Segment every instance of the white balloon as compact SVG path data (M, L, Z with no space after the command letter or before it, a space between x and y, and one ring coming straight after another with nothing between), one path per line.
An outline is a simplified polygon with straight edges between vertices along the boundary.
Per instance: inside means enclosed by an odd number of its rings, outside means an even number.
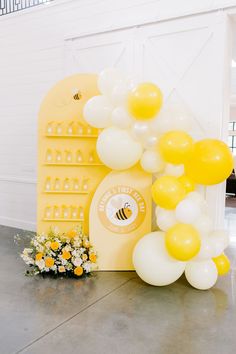
M207 203L202 194L196 191L195 191L188 193L188 194L186 198L193 200L193 201L199 205L202 211L202 213L207 213L208 211L208 207Z
M164 118L160 116L156 116L158 117L151 121L150 122L150 129L155 135L160 136L165 133L174 129L172 127L172 122L171 118L167 118L167 117Z
M136 164L141 157L142 153L142 146L139 142L134 141L127 131L114 127L109 127L102 132L99 136L97 142L97 152L99 157L104 164L112 169L116 170L120 170L127 169L131 167Z
M166 231L177 223L176 216L175 218L175 213L173 210L169 210L161 209L160 210L156 209L156 221L157 225L162 231Z
M144 148L149 149L153 149L157 147L158 140L157 136L151 135L149 137L148 135L145 139L143 145L144 143Z
M216 239L217 237L217 239L221 239L222 240L224 245L224 249L227 248L230 242L229 233L225 230L214 230L214 231L210 233L209 237Z
M207 235L212 231L213 227L213 222L211 218L207 215L203 214L201 214L199 218L195 221L194 220L193 226L197 227L196 228L202 236L206 236Z
M201 239L201 247L199 253L194 257L193 261L197 261L208 260L212 258L214 253L214 246L212 241L209 237L205 237Z
M133 254L133 261L134 267L137 273L142 280L152 285L158 286L162 286L170 284L174 282L183 274L185 267L186 263L178 261L170 257L165 248L164 233L162 232L153 232L148 234L138 241L135 247Z
M175 215L177 220L183 223L192 224L196 219L200 217L201 211L199 205L192 200L186 198L179 203L176 208Z
M187 263L185 271L185 275L188 281L191 285L197 289L204 290L210 289L213 285L214 286L217 280L218 274L217 269L215 263L211 260L205 260L207 261L195 262L192 261Z
M211 241L213 245L213 250L212 257L217 257L222 254L226 247L227 248L229 244L229 236L227 232L223 230L215 230L209 234L209 238Z
M89 99L86 103L84 107L83 112L84 117L88 124L94 127L99 128L105 128L111 125L111 115L113 107L109 101L106 96L100 95L99 96L95 96Z
M112 111L111 120L113 125L117 127L122 129L126 129L130 127L133 121L132 119L125 108L120 106L121 107L117 107Z
M183 175L184 173L184 165L176 165L168 163L167 162L165 169L165 174L167 175L176 176L174 177L179 177Z
M142 167L146 172L151 173L155 173L159 172L163 170L165 164L160 155L157 151L152 151L146 150L143 154L140 162Z
M129 83L123 80L118 82L117 82L115 86L113 87L110 98L113 105L116 106L125 105L126 101L127 101L127 97L129 90Z
M142 142L150 135L149 125L147 123L140 121L136 121L131 128L131 136L136 140Z
M105 69L99 74L98 79L98 87L101 93L107 96L111 96L113 88L122 80L123 80L123 76L121 72L117 69L113 68L108 68L106 69Z

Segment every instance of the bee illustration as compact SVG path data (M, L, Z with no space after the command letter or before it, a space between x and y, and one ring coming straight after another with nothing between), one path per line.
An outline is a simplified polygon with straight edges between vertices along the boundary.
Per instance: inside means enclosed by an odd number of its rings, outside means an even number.
M80 100L82 97L81 91L77 90L79 89L74 89L73 92L73 96L74 100Z
M115 214L115 218L119 220L125 220L129 219L132 215L132 209L131 211L130 206L128 202L126 202L123 207L122 207L119 209L118 210Z

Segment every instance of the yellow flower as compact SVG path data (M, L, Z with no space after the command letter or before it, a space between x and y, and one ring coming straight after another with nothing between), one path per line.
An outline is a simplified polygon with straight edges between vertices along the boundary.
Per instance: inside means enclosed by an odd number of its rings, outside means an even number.
M65 272L65 267L63 266L59 266L58 269L59 272Z
M66 260L70 259L71 257L71 253L65 250L63 250L62 254L62 258Z
M76 230L72 230L74 229L71 230L66 233L66 236L71 239L72 238L74 238L77 234Z
M41 253L37 253L35 257L35 260L38 261L42 259L43 255L43 253L39 252Z
M83 273L83 268L80 266L76 267L74 270L74 274L78 276L81 276Z
M48 268L52 267L54 264L54 259L50 257L47 257L45 260L45 266Z
M86 239L84 239L83 242L83 247L88 248L90 247L90 242Z
M83 254L82 256L82 260L85 261L86 261L88 257L87 254Z
M97 258L95 254L93 253L91 253L89 257L90 261L94 263L95 263Z
M54 251L58 250L59 247L59 243L56 241L52 242L51 243L51 249Z

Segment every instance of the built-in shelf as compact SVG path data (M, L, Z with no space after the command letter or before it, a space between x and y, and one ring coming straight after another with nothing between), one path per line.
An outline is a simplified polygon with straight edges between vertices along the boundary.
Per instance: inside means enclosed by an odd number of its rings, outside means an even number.
M42 222L43 221L48 222L53 222L51 221L56 222L84 222L84 219L65 219L61 218L57 219L51 219L43 218Z
M69 191L65 191L61 190L63 191L43 191L43 193L50 194L89 194L89 191L75 191L71 190Z
M65 166L69 167L80 166L101 166L104 164L100 163L45 163L46 166Z
M80 135L49 135L49 134L45 136L48 138L98 138L98 135L84 135L86 134Z

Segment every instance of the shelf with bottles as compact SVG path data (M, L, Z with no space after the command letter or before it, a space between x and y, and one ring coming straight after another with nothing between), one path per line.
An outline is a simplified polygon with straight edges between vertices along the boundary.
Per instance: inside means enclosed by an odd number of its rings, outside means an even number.
M66 150L62 152L61 150L53 150L49 148L46 152L45 161L45 165L56 166L101 166L102 164L98 158L98 157L95 150L91 150L86 157L85 159L85 157L81 150L77 150L76 152L72 152L71 150Z
M70 221L83 222L84 220L84 209L82 206L72 205L60 205L62 206L56 205L47 205L44 210L43 222L44 221L60 221L65 222Z
M80 122L78 122L72 121L68 123L64 122L58 122L52 121L47 124L46 131L46 137L55 138L97 138L101 131L101 129L99 130L91 127Z
M53 194L88 194L89 192L89 178L84 177L80 180L77 178L67 178L67 177L64 179L47 177L45 182L44 189L44 193Z

